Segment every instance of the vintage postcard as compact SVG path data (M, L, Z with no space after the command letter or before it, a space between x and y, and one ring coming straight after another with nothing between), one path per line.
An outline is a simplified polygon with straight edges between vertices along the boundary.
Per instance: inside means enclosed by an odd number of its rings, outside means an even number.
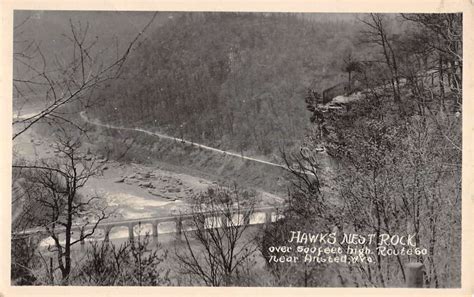
M188 4L156 1L140 7L132 2L85 3L2 3L3 45L2 97L4 104L2 181L3 213L2 285L0 291L3 296L85 294L109 295L162 294L168 296L198 294L205 296L274 294L283 296L324 294L467 295L472 294L472 202L470 156L472 98L472 21L474 5L468 1L425 2L418 6L404 2L369 3L343 2L340 7L328 2L292 6L285 2Z

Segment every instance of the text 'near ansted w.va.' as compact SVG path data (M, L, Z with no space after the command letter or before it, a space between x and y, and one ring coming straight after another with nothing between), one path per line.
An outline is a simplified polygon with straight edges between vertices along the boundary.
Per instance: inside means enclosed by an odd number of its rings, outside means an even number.
M299 231L289 231L287 244L278 246L271 246L267 248L267 262L272 263L339 264L369 264L376 263L380 257L401 256L421 256L427 254L427 249L418 246L416 234L400 234L374 233L366 234L330 232L332 233L311 233Z

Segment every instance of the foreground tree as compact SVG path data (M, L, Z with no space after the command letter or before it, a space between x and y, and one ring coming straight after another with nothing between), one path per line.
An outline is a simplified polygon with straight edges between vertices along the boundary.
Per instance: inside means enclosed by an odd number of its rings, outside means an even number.
M387 71L385 76L391 87L394 101L399 103L401 99L400 88L400 77L397 53L395 51L393 36L389 30L389 22L386 17L381 14L375 14L371 13L367 18L361 20L366 26L366 30L362 32L362 38L364 42L376 45L381 49L382 57L382 61L386 66Z
M147 233L145 236L139 236L133 241L128 241L118 246L106 241L92 244L91 248L87 250L86 256L78 269L78 273L74 275L73 284L78 285L107 286L153 286L166 285L170 283L168 275L169 271L162 267L162 263L167 259L167 251L162 252L161 248L155 246L151 247L150 241L150 237Z
M185 248L176 251L176 256L182 272L190 277L209 286L226 286L235 285L242 281L245 276L244 270L246 265L252 258L257 249L252 228L248 223L252 216L255 202L253 197L249 196L247 192L239 191L235 186L229 189L217 187L208 189L208 191L197 196L191 212L191 218L188 228L193 231L184 232Z
M418 26L419 32L423 34L422 39L425 43L424 46L431 51L432 68L437 71L441 96L444 97L444 88L447 88L456 99L456 109L461 112L462 100L462 79L463 57L463 40L462 35L463 31L462 20L462 14L458 13L438 14L418 14L401 14L404 19Z
M120 77L124 65L131 53L138 44L141 37L155 19L156 12L151 19L126 46L121 55L117 46L115 56L97 46L98 37L93 38L89 32L89 24L74 23L70 20L70 33L64 36L69 42L68 46L72 49L69 55L62 57L55 56L55 59L48 59L41 48L40 43L33 40L24 40L22 36L22 30L28 23L29 19L21 20L19 24L14 27L15 46L13 55L15 67L13 82L15 99L14 104L19 116L13 119L13 134L12 139L14 140L38 122L43 121L56 124L72 124L81 130L85 129L69 117L67 113L78 113L85 108L97 103L96 92L106 83L114 80ZM23 114L22 107L31 102L30 98L36 98L34 104L41 108L33 112Z
M13 229L17 231L25 230L29 233L39 232L52 238L53 244L48 249L56 255L57 267L61 272L61 284L67 285L72 266L72 247L94 234L99 223L108 217L105 206L100 203L98 196L84 197L80 193L90 178L101 172L101 166L94 161L85 161L80 150L81 143L78 138L72 137L65 132L57 138L56 148L60 156L55 159L42 160L32 164L21 162L13 165L13 170L22 177L20 184L22 188L23 194L19 205L23 214L20 219L15 221ZM83 230L78 232L73 230Z

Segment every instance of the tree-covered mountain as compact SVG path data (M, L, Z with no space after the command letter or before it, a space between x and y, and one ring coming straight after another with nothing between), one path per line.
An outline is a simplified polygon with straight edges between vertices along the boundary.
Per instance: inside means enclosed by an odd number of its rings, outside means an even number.
M282 146L289 147L301 138L307 123L307 114L301 101L308 87L321 89L345 79L340 60L341 54L353 47L355 27L353 20L319 21L302 15L243 13L178 13L162 26L151 32L126 66L120 80L109 85L100 95L104 103L94 111L94 116L105 121L123 125L162 131L191 140L247 154L272 155Z

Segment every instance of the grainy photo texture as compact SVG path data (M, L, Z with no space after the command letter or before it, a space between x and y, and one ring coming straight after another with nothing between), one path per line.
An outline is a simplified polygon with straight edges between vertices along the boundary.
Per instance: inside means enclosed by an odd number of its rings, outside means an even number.
M380 287L455 288L461 287L461 261L462 51L462 14L350 14L227 12L152 12L18 11L14 11L13 54L13 133L11 267L12 286L183 286Z

